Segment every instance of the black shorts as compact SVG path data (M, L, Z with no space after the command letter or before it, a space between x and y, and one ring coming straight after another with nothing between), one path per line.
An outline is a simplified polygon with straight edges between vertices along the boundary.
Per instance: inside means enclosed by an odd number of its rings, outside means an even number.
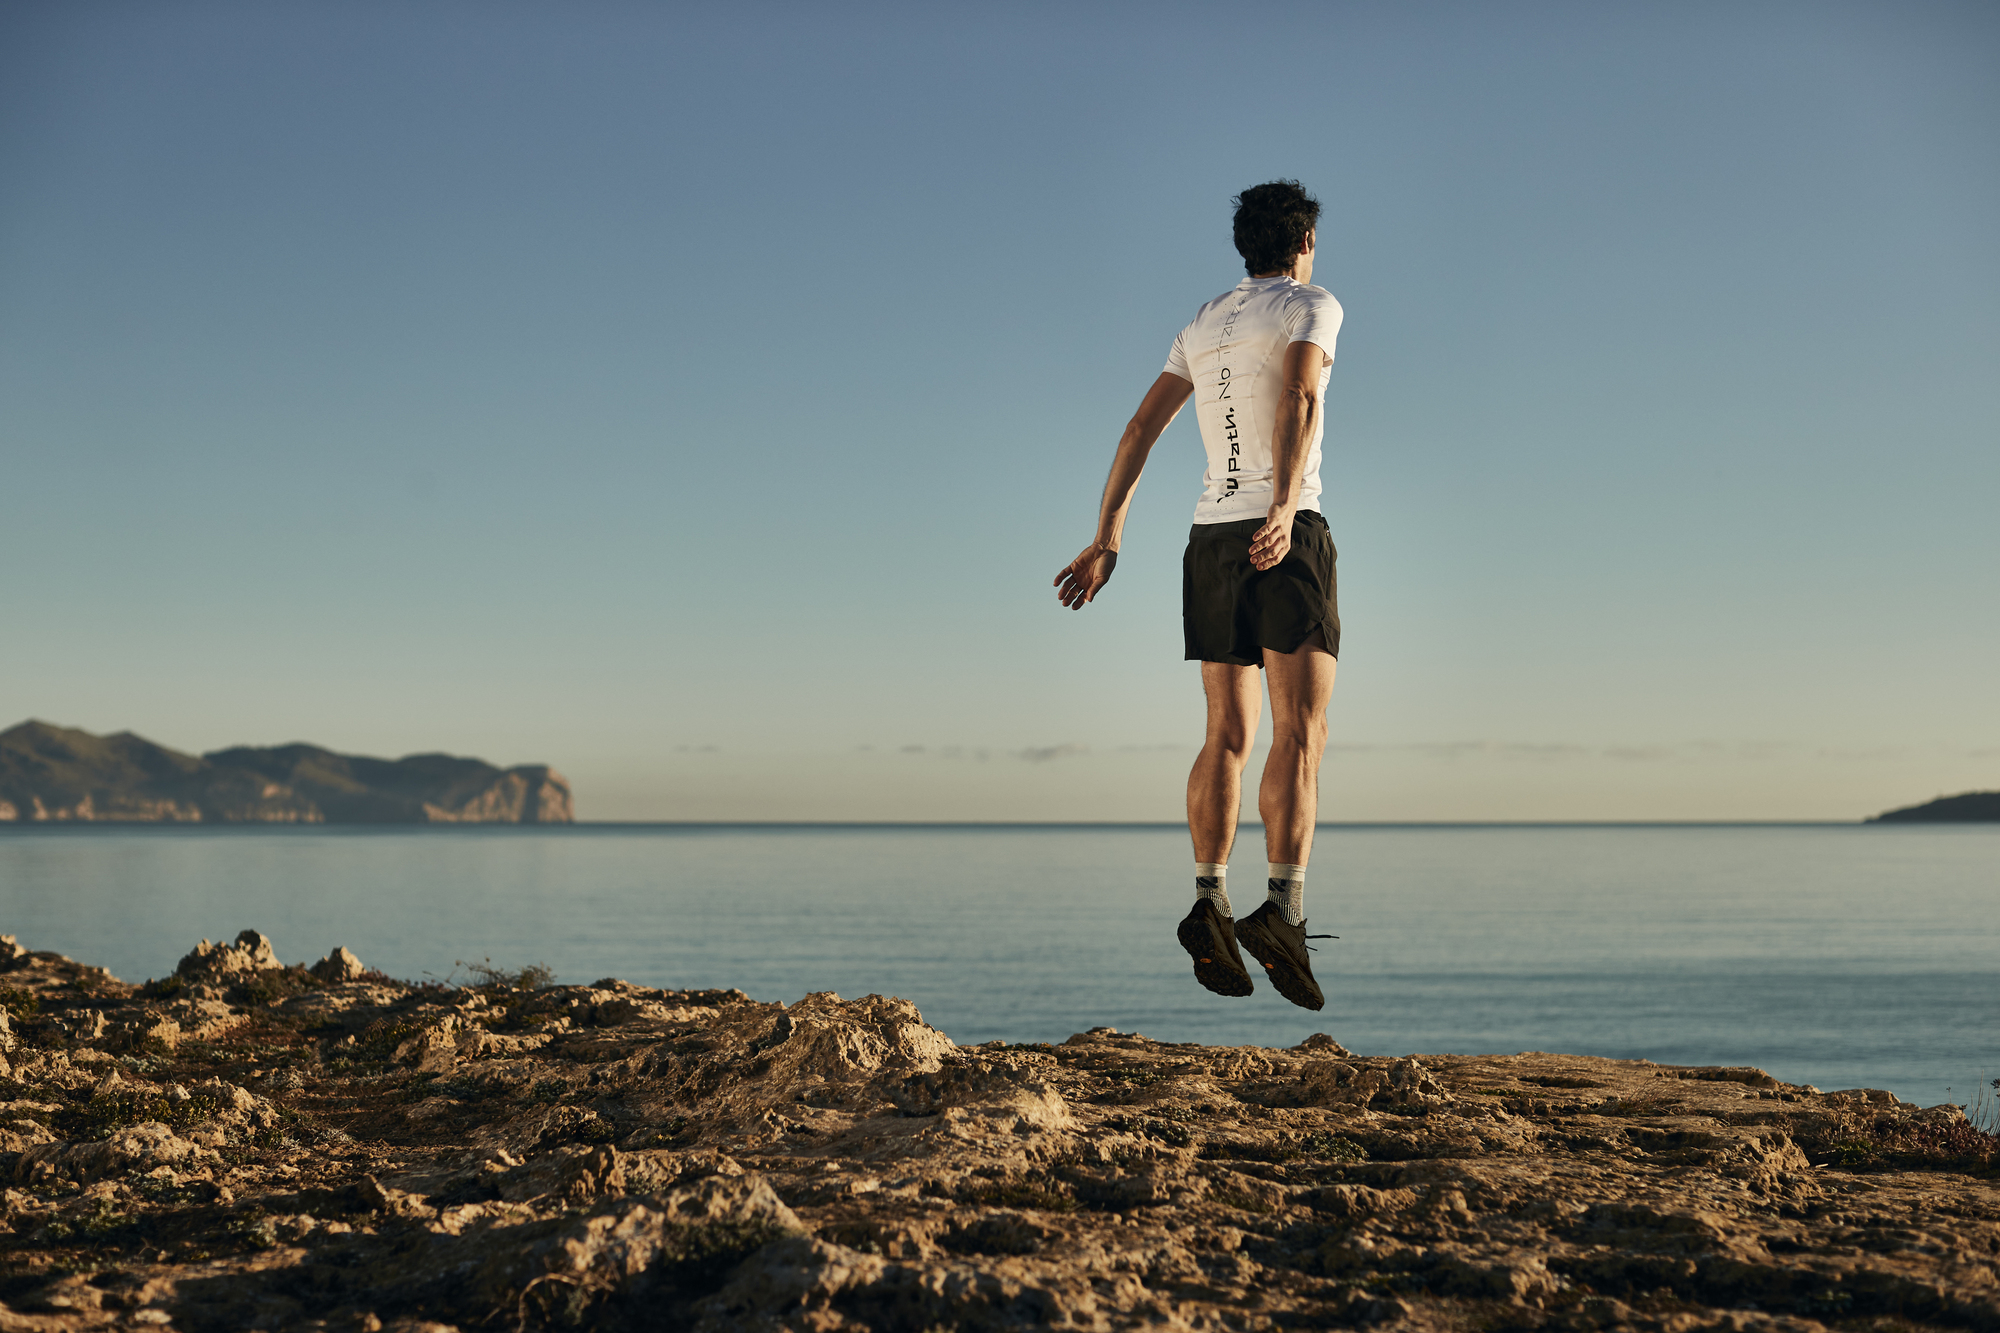
M1336 553L1325 518L1317 511L1300 511L1294 518L1291 549L1277 567L1259 572L1248 557L1249 541L1267 520L1260 518L1192 526L1183 562L1183 612L1186 659L1260 667L1264 648L1286 654L1298 650L1318 629L1329 653L1338 656L1340 635L1335 578Z

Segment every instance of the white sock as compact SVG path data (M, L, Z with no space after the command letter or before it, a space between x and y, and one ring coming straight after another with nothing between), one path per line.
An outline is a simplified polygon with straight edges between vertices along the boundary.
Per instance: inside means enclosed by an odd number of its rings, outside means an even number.
M1303 924L1303 895L1305 866L1278 863L1268 863L1267 901L1277 905L1287 923L1296 926Z
M1211 901L1219 913L1225 918L1233 918L1233 911L1227 892L1226 881L1227 863L1206 863L1196 862L1195 867L1197 901L1204 898Z

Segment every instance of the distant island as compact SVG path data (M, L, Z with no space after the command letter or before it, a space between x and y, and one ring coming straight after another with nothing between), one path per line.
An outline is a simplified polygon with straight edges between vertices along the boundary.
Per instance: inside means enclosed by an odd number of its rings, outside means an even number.
M1943 797L1918 805L1890 810L1865 822L2000 822L2000 791L1982 791Z
M124 821L161 822L383 824L446 823L570 823L575 819L568 781L545 764L502 769L477 759L422 753L395 760L343 755L309 744L229 748L196 756L169 749L128 731L106 736L31 720L0 732L0 822Z

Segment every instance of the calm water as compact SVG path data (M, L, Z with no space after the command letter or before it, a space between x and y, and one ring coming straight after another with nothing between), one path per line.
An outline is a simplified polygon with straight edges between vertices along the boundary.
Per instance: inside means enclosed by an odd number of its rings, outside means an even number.
M1340 933L1315 959L1329 1005L1308 1015L1263 986L1253 998L1228 1001L1197 988L1172 932L1193 891L1184 829L1144 827L692 827L400 830L10 828L0 834L0 930L138 980L167 973L196 939L262 929L288 961L311 960L342 943L395 976L451 975L455 959L550 963L565 982L612 976L669 987L739 986L758 998L791 1001L811 990L902 995L957 1040L1057 1040L1100 1023L1166 1040L1289 1045L1322 1030L1360 1053L1565 1051L1683 1063L1751 1064L1818 1087L1883 1086L1922 1104L1967 1099L1979 1081L2000 1076L2000 827L1325 827L1315 848L1307 902L1314 928ZM1238 911L1260 899L1262 863L1238 850Z

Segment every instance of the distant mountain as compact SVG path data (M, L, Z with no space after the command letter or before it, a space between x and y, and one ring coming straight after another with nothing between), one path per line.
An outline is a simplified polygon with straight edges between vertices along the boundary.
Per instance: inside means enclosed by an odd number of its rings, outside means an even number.
M1984 791L1937 798L1924 804L1892 810L1874 817L1866 822L2000 822L2000 791Z
M309 744L229 748L197 757L163 747L127 731L104 736L30 720L0 733L0 821L160 821L355 823L568 823L574 820L569 782L544 764L502 769L479 760L428 753L393 760L341 755Z

